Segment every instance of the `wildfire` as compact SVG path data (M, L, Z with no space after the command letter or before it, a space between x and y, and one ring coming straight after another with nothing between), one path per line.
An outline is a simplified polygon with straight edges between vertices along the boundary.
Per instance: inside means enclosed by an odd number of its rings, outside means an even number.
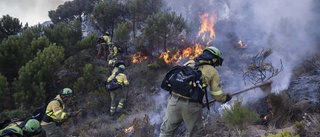
M132 125L131 127L129 127L125 129L124 130L125 133L129 133L133 131L133 130L134 129Z
M160 57L158 58L163 58L163 59L167 64L171 62L176 61L181 59L181 56L179 55L179 51L174 54L175 55L170 55L170 51L165 52L161 53Z
M203 49L202 48L200 44L196 44L194 47L190 47L192 46L186 48L181 51L177 51L175 54L172 55L171 56L170 51L165 52L161 53L161 54L159 58L162 58L167 64L173 62L180 62L182 58L194 59L197 56L201 54Z
M199 35L205 34L209 32L209 38L212 39L215 37L214 25L215 17L216 19L216 14L214 13L213 12L210 16L209 13L204 13L201 17L202 25L201 23L200 29L198 33L198 36L197 37L201 36ZM204 35L201 37L203 41L205 38L205 35Z
M216 15L215 13L209 14L210 13L205 13L200 17L201 19L201 24L197 37L195 41L199 41L197 42L191 42L195 44L193 45L185 48L174 53L173 52L169 50L160 54L159 58L164 60L166 64L168 64L174 62L178 63L184 58L189 59L193 59L197 56L201 54L203 50L203 48L207 47L211 41L215 38L214 24L215 23ZM132 63L140 63L143 61L147 59L147 57L145 56L141 56L141 52L138 52L131 56ZM186 40L182 39L181 41L182 43ZM197 40L201 39L200 40L200 41Z
M134 55L132 55L131 59L133 64L134 63L140 63L148 58L146 57L148 56L144 56L140 55L143 53L140 52L135 53Z

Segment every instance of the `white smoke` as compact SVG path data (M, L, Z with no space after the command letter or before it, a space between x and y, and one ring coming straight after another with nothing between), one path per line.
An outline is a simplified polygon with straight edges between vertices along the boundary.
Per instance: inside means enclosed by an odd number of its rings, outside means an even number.
M7 14L14 18L18 18L22 24L23 25L28 22L29 26L31 26L41 23L40 24L46 21L49 21L50 19L48 15L48 11L52 10L56 10L58 6L63 4L67 1L72 1L70 0L1 0L0 3L0 16L7 15Z
M205 1L191 0L182 0L176 1L166 0L170 9L180 14L189 22L193 21L198 16L202 14L200 13L214 11L217 15L217 20L221 22L220 26L224 26L224 22L233 24L222 28L214 28L235 33L238 38L248 44L247 50L254 55L256 55L264 49L269 48L274 52L265 60L272 63L275 68L280 68L280 58L284 67L280 74L273 78L272 92L278 92L288 88L293 68L301 62L306 56L316 52L319 50L316 39L320 37L319 28L316 19L320 20L318 14L314 10L315 1L311 0L306 0L302 1L298 0L272 0L264 1L260 0L256 1L248 0L209 0ZM218 69L221 77L223 90L228 92L237 91L248 87L243 85L241 74L237 74L244 68L236 68L240 71L235 71L223 66ZM259 88L237 96L239 98L243 98L243 103L257 99L265 95ZM237 60L225 60L224 65L230 65L239 64L236 66L245 66L244 62ZM226 34L220 34L216 32L216 39L224 39L227 37L220 36ZM236 56L230 53L226 55L222 53L223 56ZM200 30L193 30L195 34ZM231 51L228 49L221 49L225 51ZM225 40L219 40L223 42ZM231 46L226 48L232 48ZM228 106L229 103L224 106ZM221 111L221 108L217 110Z
M181 14L190 21L194 19L194 16L199 16L199 12L209 12L214 11L217 15L217 20L233 21L234 25L222 29L228 29L236 34L236 36L248 43L248 50L252 51L252 53L257 53L266 48L271 48L273 52L267 59L267 61L272 63L275 68L280 68L280 59L282 60L283 66L283 71L273 79L274 83L273 86L277 91L287 89L289 84L292 68L304 59L308 55L313 53L319 49L317 49L315 40L310 31L318 27L310 24L314 21L316 13L313 10L315 1L311 0L300 1L298 0L271 0L265 1L237 0L212 0L204 2L203 1L191 0L172 1L166 0L170 3L171 9ZM234 87L241 88L243 85L238 82L228 82L224 87ZM230 70L220 70L219 71L221 74L233 72L222 72ZM229 62L224 60L230 64L237 64L242 62ZM219 35L225 35L217 33L217 39L219 39ZM234 81L241 81L241 78L237 78L240 80L234 79ZM188 6L189 10L182 10L187 8ZM225 55L229 57L233 55ZM193 31L198 32L198 29ZM244 64L238 66L244 66ZM189 6L188 4L193 4Z

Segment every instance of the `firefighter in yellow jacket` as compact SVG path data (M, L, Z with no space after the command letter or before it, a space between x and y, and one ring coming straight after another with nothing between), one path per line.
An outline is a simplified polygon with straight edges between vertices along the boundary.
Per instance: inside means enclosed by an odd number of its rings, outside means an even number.
M69 88L65 88L59 91L61 92L48 104L46 109L46 113L42 119L41 125L44 130L45 130L46 134L47 137L60 137L62 136L59 125L63 122L68 118L73 117L77 115L78 111L74 112L68 112L70 113L65 112L65 103L72 97L73 93L73 91Z
M103 52L104 59L107 59L108 55L107 50L108 52L108 44L110 44L110 37L109 37L110 35L108 31L107 30L103 36L102 35L103 41L103 42L97 44L97 48L98 52L97 55L98 59L100 57L102 52Z
M202 137L203 130L202 115L202 105L198 102L194 102L175 92L171 90L171 95L168 100L167 110L160 128L160 137L173 137L175 132L179 126L182 121L184 122L189 133L188 136L191 137ZM190 60L183 65L189 66L193 66L197 65L199 70L202 72L202 83L203 83L202 87L206 87L209 86L210 91L212 98L219 102L224 103L231 100L231 95L222 93L220 82L220 78L218 72L215 68L215 66L221 66L223 60L220 52L217 48L213 47L209 47L204 49L203 53L198 56L195 60Z
M0 131L0 137L23 137L23 133L22 129L16 126L12 126L8 127Z
M41 133L42 129L38 120L34 119L27 119L23 121L16 121L11 123L7 126L4 129L0 130L0 136L20 136L29 137L37 135Z
M124 65L119 65L118 70L117 72L112 74L107 80L107 82L109 82L115 78L116 78L117 82L122 85L122 88L117 89L113 91L110 91L111 103L110 111L110 115L114 115L116 111L119 113L120 113L124 105L124 103L126 99L126 94L128 89L129 81L128 82L127 77L124 73L125 67ZM116 99L120 99L119 100L118 106L117 103Z
M108 67L111 69L108 71L111 71L111 74L116 73L118 71L118 67L121 65L122 65L126 66L123 60L113 59L111 60L109 60L108 65Z
M118 49L113 42L110 42L109 46L109 50L108 61L113 59L115 60L118 58L116 58L118 54Z

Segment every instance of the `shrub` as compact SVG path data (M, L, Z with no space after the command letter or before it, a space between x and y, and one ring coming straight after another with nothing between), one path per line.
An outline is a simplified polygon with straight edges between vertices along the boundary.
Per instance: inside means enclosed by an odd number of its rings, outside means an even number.
M240 129L244 127L247 124L251 124L257 121L259 118L258 114L256 112L252 111L249 110L248 107L242 106L242 100L236 100L233 105L229 108L225 108L224 111L223 115L222 115L224 120L230 125L233 127L239 127Z
M269 134L266 136L261 136L264 137L299 137L299 135L294 135L296 136L292 135L292 133L287 130L284 130L283 132L275 134Z

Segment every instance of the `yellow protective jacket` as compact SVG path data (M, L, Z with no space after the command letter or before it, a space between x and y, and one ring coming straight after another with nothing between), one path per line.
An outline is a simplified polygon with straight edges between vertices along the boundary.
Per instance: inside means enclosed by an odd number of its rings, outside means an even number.
M118 48L115 46L113 45L109 47L109 49L110 55L115 56L116 56L118 52Z
M129 81L127 80L127 76L123 73L119 73L116 77L118 83L122 84L123 85L129 85ZM109 78L108 77L107 82L109 82L114 78L117 73L112 73L111 77L110 75Z
M7 127L6 127L0 130L0 136L4 133L2 132L8 129L9 129L16 130L14 131L21 133L19 135L23 136L23 130L19 127L18 126L18 124L14 123L9 124ZM2 136L5 137L9 137L7 134L6 136ZM12 128L14 127L18 127L19 128ZM18 129L20 131L15 131Z
M226 95L224 95L222 89L221 90L220 77L218 71L211 65L201 65L197 68L202 72L202 79L203 87L205 87L209 86L210 92L211 95L213 99L217 100L219 102L224 102L226 99ZM194 60L190 60L183 65L192 66L196 65ZM207 62L204 60L200 60L200 62ZM208 61L207 63L209 63Z
M44 121L41 122L41 125L45 125L49 124L53 122L60 122L66 119L67 119L66 112L64 112L65 106L65 104L61 98L60 95L58 95L54 98L59 99L57 100L53 100L47 105L46 112L47 115L52 118L53 121L48 123ZM61 107L59 102L58 100L60 100L61 104Z
M103 36L102 36L105 41L107 42L107 43L106 43L104 42L100 43L102 44L107 44L108 43L108 45L110 43L110 39L109 36L105 35Z

